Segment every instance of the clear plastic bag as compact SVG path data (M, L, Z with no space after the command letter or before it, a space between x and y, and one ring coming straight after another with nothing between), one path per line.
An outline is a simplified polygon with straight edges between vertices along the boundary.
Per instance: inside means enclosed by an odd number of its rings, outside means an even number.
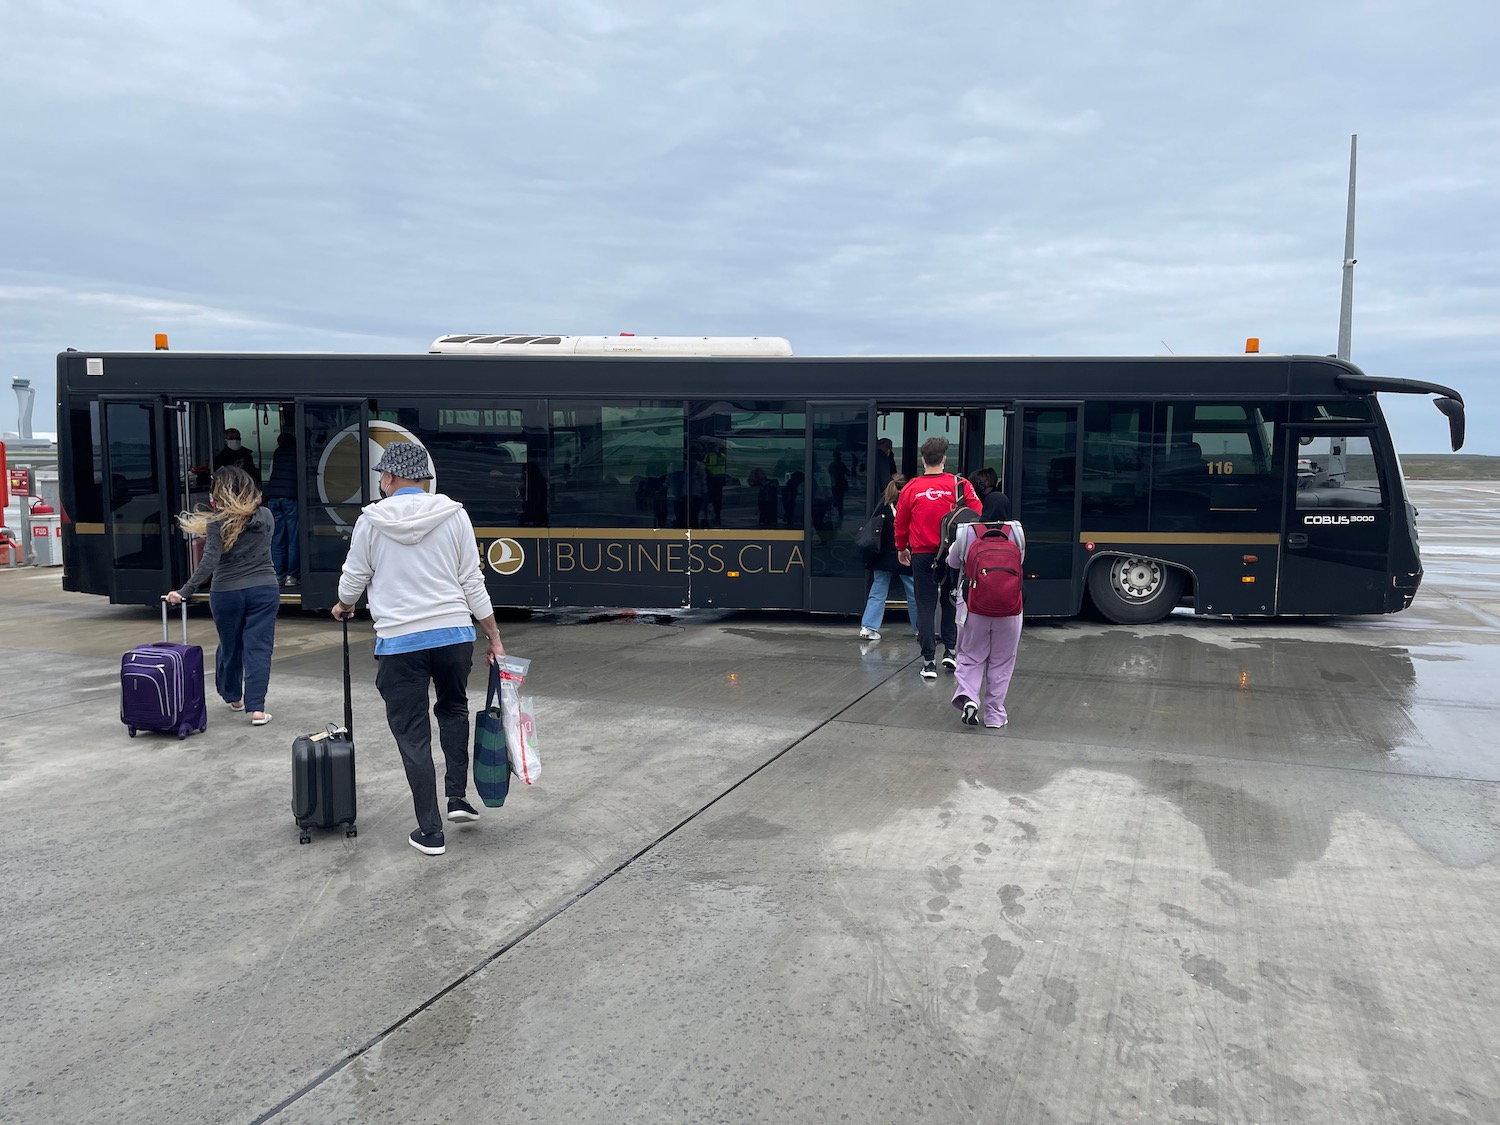
M533 696L520 694L529 668L529 659L505 655L496 661L500 679L500 700L508 754L512 772L527 785L534 784L540 775L541 765L538 754L534 720Z

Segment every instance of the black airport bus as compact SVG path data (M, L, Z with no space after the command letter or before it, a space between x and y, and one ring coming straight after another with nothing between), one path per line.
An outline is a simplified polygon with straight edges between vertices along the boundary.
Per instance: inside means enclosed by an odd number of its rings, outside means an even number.
M1155 622L1180 605L1211 615L1341 615L1397 612L1409 606L1423 577L1413 513L1377 394L1432 394L1450 421L1454 450L1462 445L1463 403L1455 390L1422 381L1372 377L1336 358L1250 354L1209 357L791 357L783 342L469 335L439 339L432 354L372 355L63 352L57 359L65 589L149 605L191 573L192 547L174 517L202 503L225 430L234 427L265 480L281 435L291 434L295 467L297 579L282 598L313 610L331 607L353 522L377 492L370 468L390 440L418 441L432 453L438 489L467 505L493 603L503 607L711 607L855 614L863 607L868 578L852 540L890 474L883 437L900 473L919 473L918 446L933 434L950 440L949 470L995 469L1027 534L1025 605L1029 616L1072 616L1090 606L1115 623Z

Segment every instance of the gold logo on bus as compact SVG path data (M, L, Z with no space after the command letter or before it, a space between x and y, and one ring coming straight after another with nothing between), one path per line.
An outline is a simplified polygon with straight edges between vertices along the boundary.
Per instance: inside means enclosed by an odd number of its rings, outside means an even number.
M361 480L361 453L358 423L348 426L332 437L322 453L317 472L319 499L334 522L342 526L351 526L366 495L372 500L378 497L379 474L372 470L389 443L399 441L423 445L411 431L393 422L377 419L369 421L365 454L370 470L368 477ZM436 492L437 480L433 478L417 483L429 493Z
M525 562L524 548L515 540L507 537L494 540L487 549L486 556L489 566L498 574L505 576L517 573Z

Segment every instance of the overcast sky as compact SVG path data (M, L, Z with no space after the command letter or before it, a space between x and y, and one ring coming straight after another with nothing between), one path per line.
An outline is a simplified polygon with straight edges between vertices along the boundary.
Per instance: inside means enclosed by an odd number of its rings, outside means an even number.
M786 335L799 354L914 353L1158 354L1239 352L1253 334L1267 351L1329 354L1336 348L1350 133L1360 134L1353 359L1368 372L1452 384L1469 402L1469 452L1500 453L1500 11L1493 0L1230 2L1195 0L955 0L925 4L867 0L547 0L489 4L418 0L302 2L0 0L0 376L28 375L39 388L37 429L52 429L54 355L63 348L145 350L162 330L177 350L423 351L438 334L462 331ZM1446 426L1428 398L1386 399L1399 445L1407 452L1446 450ZM16 428L8 377L0 391L0 429Z

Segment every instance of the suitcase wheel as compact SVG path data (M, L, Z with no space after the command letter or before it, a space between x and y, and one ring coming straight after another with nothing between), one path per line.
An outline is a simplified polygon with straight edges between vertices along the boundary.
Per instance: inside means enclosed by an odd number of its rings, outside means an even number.
M357 837L358 834L357 827L351 824L346 830L346 838Z
M299 845L311 843L311 838L310 834L304 833L299 836Z
M135 727L128 727L128 736L132 738L136 737L137 731Z

